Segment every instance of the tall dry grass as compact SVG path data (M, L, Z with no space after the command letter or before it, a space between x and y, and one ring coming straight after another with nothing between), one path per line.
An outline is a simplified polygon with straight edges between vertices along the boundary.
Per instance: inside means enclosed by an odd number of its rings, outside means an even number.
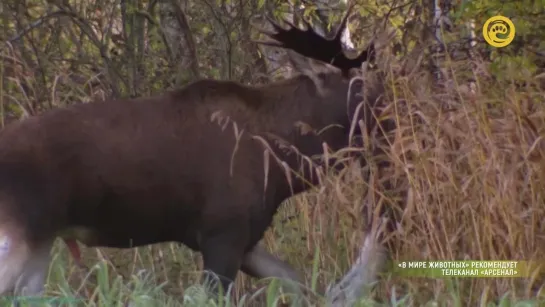
M396 122L397 129L392 132L392 141L385 148L392 167L380 180L395 182L396 188L408 192L398 211L402 214L396 230L390 238L390 243L396 246L394 260L535 260L543 263L545 252L545 206L544 201L545 159L545 90L539 80L525 80L527 85L521 86L514 82L499 82L488 76L478 76L474 92L455 70L451 69L440 86L431 82L427 75L404 77L390 75L385 115ZM345 271L361 241L361 229L365 222L360 214L368 184L360 172L350 171L341 176L331 177L318 190L298 198L296 202L300 215L301 232L306 238L307 260L318 248L320 252L320 274L323 283L331 282ZM499 300L506 295L513 299L544 299L545 272L537 270L528 278L499 278L446 280L387 276L379 285L376 296L383 299L411 294L408 303L417 306L433 300L445 306L462 304L467 306ZM298 262L306 268L307 276L312 276L310 263ZM273 236L267 236L269 244L275 248ZM275 238L283 236L277 225ZM395 206L396 201L390 200L387 204ZM459 64L451 63L452 68Z
M544 167L545 91L537 84L529 84L524 88L479 77L475 92L461 91L464 80L457 80L455 70L443 89L428 88L419 78L398 80L394 97L394 112L398 127L389 157L395 164L396 176L402 176L408 184L409 196L404 206L400 228L394 239L400 246L396 259L413 260L543 260L545 249L545 212L543 188L545 176ZM508 292L519 298L530 298L541 292L544 284L543 272L536 271L529 279L466 279L458 281L456 290L467 304L473 305L482 298L498 298ZM427 293L437 299L439 293L447 293L447 283L442 280L397 280L420 295ZM385 288L392 285L393 279Z

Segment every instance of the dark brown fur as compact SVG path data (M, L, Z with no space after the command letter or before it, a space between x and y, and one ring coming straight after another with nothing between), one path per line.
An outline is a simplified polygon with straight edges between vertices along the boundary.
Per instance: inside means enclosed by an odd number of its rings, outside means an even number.
M0 229L11 241L13 249L20 246L22 267L37 261L37 251L49 249L54 237L74 238L87 245L126 248L176 240L203 254L205 268L225 278L222 283L226 287L240 269L257 277L276 275L250 259L275 259L255 247L269 226L278 207L284 200L307 189L315 180L307 175L304 181L293 175L291 185L286 178L286 171L271 158L266 177L263 139L269 142L275 154L297 172L301 167L301 159L280 149L274 140L277 136L295 146L302 154L310 156L322 153L323 141L335 150L347 145L350 120L356 106L362 100L353 96L362 92L362 82L356 82L351 91L344 69L320 73L311 77L304 75L259 87L251 87L228 81L205 80L197 81L181 89L150 98L118 100L81 104L55 110L9 125L0 134ZM5 288L0 281L0 294L12 286L7 279L20 279L21 271L4 272ZM337 124L319 135L315 133L301 133L301 121L316 131ZM26 275L38 275L43 266ZM0 255L0 276L3 263ZM37 292L42 289L34 288L29 292Z

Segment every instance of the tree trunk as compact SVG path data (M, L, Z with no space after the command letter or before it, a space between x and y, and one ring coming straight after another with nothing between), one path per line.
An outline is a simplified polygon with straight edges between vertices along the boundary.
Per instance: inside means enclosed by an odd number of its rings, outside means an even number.
M194 79L200 78L200 72L198 64L197 54L194 39L186 16L180 4L177 0L161 0L158 2L160 21L161 26L165 36L170 53L172 63L177 67L176 84L180 85ZM191 73L188 76L187 72Z

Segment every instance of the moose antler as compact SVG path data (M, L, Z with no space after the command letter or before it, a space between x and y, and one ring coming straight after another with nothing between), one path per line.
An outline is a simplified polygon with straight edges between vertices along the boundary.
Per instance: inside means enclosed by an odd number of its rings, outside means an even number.
M353 6L351 6L347 11L332 39L325 38L314 31L309 23L303 20L306 29L302 30L290 22L284 19L283 21L290 26L287 30L267 15L265 15L266 19L270 22L275 32L264 29L261 27L256 27L262 33L273 39L273 41L269 40L265 41L257 41L255 42L264 45L279 47L292 50L301 55L330 64L344 71L347 71L352 68L359 68L363 62L374 58L374 45L370 44L368 48L360 53L356 58L352 59L348 58L343 51L341 38L343 33L346 28L349 15Z

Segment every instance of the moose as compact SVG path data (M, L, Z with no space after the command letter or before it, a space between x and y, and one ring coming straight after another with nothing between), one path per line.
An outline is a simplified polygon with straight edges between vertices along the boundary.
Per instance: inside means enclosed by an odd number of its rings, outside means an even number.
M202 254L205 276L219 278L217 285L227 289L235 279L239 270L256 278L279 277L300 281L300 277L290 265L274 256L258 244L283 201L312 187L318 181L300 155L313 156L323 154L325 143L332 151L348 146L351 122L364 118L356 112L362 100L363 81L350 80L365 61L373 59L373 44L353 59L344 55L341 38L349 17L347 12L333 38L324 38L307 25L305 30L291 24L283 25L268 18L275 30L258 29L269 39L257 43L285 48L302 59L293 63L302 73L288 79L257 86L249 86L231 81L203 79L153 97L99 101L53 109L9 125L0 132L0 295L12 291L33 295L42 295L54 239L76 240L89 247L129 248L163 242L179 242ZM377 93L362 109L370 109ZM290 146L298 149L299 155L286 149Z

